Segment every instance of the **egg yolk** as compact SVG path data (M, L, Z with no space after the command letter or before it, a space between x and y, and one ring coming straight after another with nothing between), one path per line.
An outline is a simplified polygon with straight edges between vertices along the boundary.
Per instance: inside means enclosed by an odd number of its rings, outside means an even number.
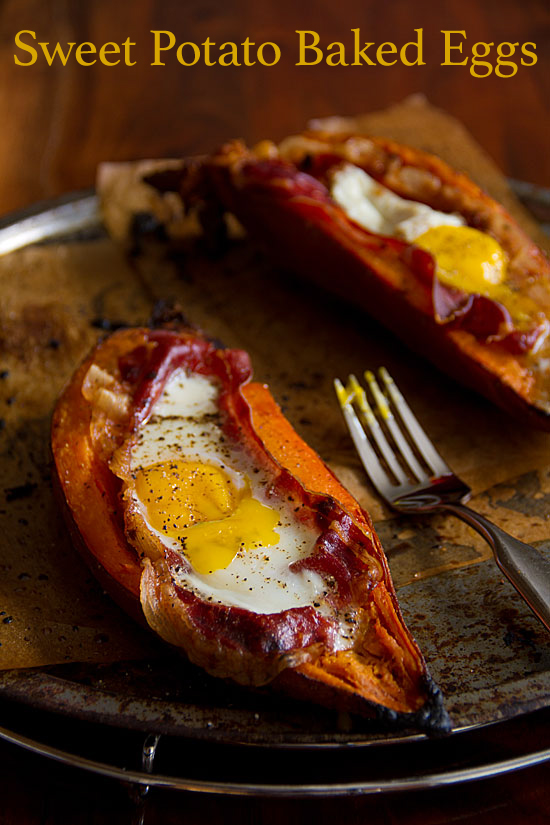
M431 228L417 238L414 243L432 254L436 262L438 279L446 285L481 294L489 294L494 286L502 284L506 274L506 258L502 247L490 236L471 227L440 226Z
M185 555L198 573L205 574L228 567L239 551L271 546L277 543L279 536L275 531L280 519L276 511L253 498L248 484L241 490L237 490L229 477L221 467L178 459L153 465L142 469L136 475L136 495L145 507L148 522L154 529L181 542Z
M237 496L231 481L221 468L214 466L180 460L161 462L140 470L136 479L136 493L141 502L146 505L148 521L157 531L170 535L178 534L182 530L198 522L222 518L232 512L237 505Z
M506 282L507 261L505 252L497 241L485 233L470 227L438 226L430 229L415 239L414 243L432 254L436 263L436 277L443 283L470 293L479 294L501 303L519 325L529 324L539 309L531 298L512 289Z

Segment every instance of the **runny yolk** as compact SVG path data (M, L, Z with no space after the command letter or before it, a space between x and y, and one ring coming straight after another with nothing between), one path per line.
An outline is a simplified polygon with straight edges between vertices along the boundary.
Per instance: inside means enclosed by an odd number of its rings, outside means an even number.
M506 272L506 259L504 251L498 242L487 234L471 227L439 226L431 228L415 239L414 243L432 254L436 262L438 279L445 284L471 293L488 294L495 285L503 284Z
M152 527L165 535L179 540L187 558L198 573L205 574L228 567L239 551L271 546L277 543L279 536L275 531L279 521L278 513L251 496L249 484L239 491L221 467L177 459L158 463L142 469L136 475L136 494L146 511L147 520Z
M139 499L146 507L148 520L152 527L165 534L173 536L196 523L221 518L232 513L237 505L238 496L231 481L221 468L196 462L183 461L178 459L154 464L139 471L136 480L136 492Z
M505 252L497 241L486 233L471 227L443 225L431 228L414 240L414 244L433 254L436 264L436 276L443 284L460 289L466 292L485 296L502 304L509 312L516 323L527 323L538 313L538 308L531 298L512 289L506 281L507 267L507 260Z

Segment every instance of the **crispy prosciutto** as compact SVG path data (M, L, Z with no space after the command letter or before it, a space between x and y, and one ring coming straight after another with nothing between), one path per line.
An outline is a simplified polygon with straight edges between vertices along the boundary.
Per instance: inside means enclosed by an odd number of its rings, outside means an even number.
M449 730L449 719L420 652L402 618L382 548L368 516L318 457L296 434L265 386L251 381L251 365L245 352L217 349L198 333L142 329L121 330L102 342L79 369L58 402L51 427L56 479L75 540L103 584L126 609L212 674L250 686L271 683L300 698L378 718L394 725L417 727L431 734ZM246 588L245 597L225 596L217 577L230 576L233 565L246 564L247 553L252 555L251 572L263 565L266 583L275 577L273 541L246 549L244 539L232 563L219 562L199 576L191 550L192 533L210 519L203 515L181 536L168 540L150 514L173 494L194 497L194 484L212 483L206 494L208 508L219 491L215 484L220 465L206 457L198 470L180 451L189 426L193 445L215 428L224 450L223 472L229 472L234 456L244 455L250 477L257 473L263 487L261 512L279 507L277 530L282 534L284 523L301 538L298 555L284 562L280 609L266 609L263 583ZM166 433L178 432L172 460L154 462L152 471L166 473L178 467L177 482L144 496L139 482L152 470L144 457L148 439L166 450ZM218 406L200 414L197 400L201 393ZM179 392L188 411L178 418L174 400ZM193 468L195 482L182 478L180 467ZM213 520L220 527L228 526L235 513ZM306 590L289 596L295 580ZM238 493L246 502L249 478ZM205 539L205 552L220 550ZM247 518L242 535L251 527ZM236 513L240 504L230 503Z

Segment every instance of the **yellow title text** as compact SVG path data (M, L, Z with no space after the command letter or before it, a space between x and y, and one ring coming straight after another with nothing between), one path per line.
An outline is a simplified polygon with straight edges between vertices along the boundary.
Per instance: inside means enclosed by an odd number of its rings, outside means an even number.
M323 43L319 34L312 30L296 30L296 51L293 59L296 66L311 67L321 64L346 67L371 66L392 67L399 63L406 67L425 67L424 29L414 29L409 41L399 44L389 41L378 43L366 40L358 28L352 28L347 42L337 41ZM173 32L164 30L151 30L149 66L160 67L175 63L187 68L198 65L249 67L257 65L273 67L281 61L283 55L280 45L271 41L257 43L248 37L239 43L229 41L218 44L208 37L201 43L183 40L181 43ZM470 42L465 30L441 30L440 65L444 67L465 67L474 78L485 78L493 74L502 78L512 78L521 66L532 66L537 63L536 44L532 42ZM27 67L44 62L49 66L67 66L70 62L89 67L99 64L109 67L121 65L131 67L136 65L135 48L137 44L128 37L121 43L107 42L100 45L90 42L77 43L73 41L52 43L38 39L35 30L20 30L15 36L14 63L19 66Z

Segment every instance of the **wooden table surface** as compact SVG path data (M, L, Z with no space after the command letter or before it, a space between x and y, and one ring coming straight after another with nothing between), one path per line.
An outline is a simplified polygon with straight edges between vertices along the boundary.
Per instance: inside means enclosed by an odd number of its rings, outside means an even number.
M241 136L252 142L268 135L276 139L301 128L307 118L332 114L355 114L384 107L418 91L460 119L508 176L550 186L550 5L544 0L443 0L439 2L399 0L307 0L299 4L286 0L187 0L136 0L116 3L111 0L4 0L0 5L0 215L59 193L92 185L98 161L175 155L212 149L227 137ZM244 800L154 792L148 800L145 823L254 822L262 823L315 821L320 824L343 818L350 825L366 821L426 825L451 821L465 823L545 823L550 821L550 767L544 765L505 777L451 788L389 796L318 801ZM118 823L131 821L133 808L125 789L115 783L67 769L0 743L0 825L36 825L40 823ZM315 30L325 46L334 41L352 42L351 29L360 27L362 41L405 43L416 38L415 29L423 28L425 66L296 66L297 30ZM247 35L253 42L275 41L281 48L281 59L276 66L205 66L202 58L193 68L178 64L174 50L165 53L166 66L152 66L152 30L172 31L177 42L242 42ZM473 78L467 66L443 66L443 30L465 30L465 57L476 41L493 42L492 62L499 42L536 43L538 60L535 66L520 66L514 77ZM79 66L74 60L48 65L41 52L34 66L15 65L14 54L27 61L31 53L15 50L15 34L23 30L36 32L36 42L61 43L90 41L95 44L133 42L130 66Z

